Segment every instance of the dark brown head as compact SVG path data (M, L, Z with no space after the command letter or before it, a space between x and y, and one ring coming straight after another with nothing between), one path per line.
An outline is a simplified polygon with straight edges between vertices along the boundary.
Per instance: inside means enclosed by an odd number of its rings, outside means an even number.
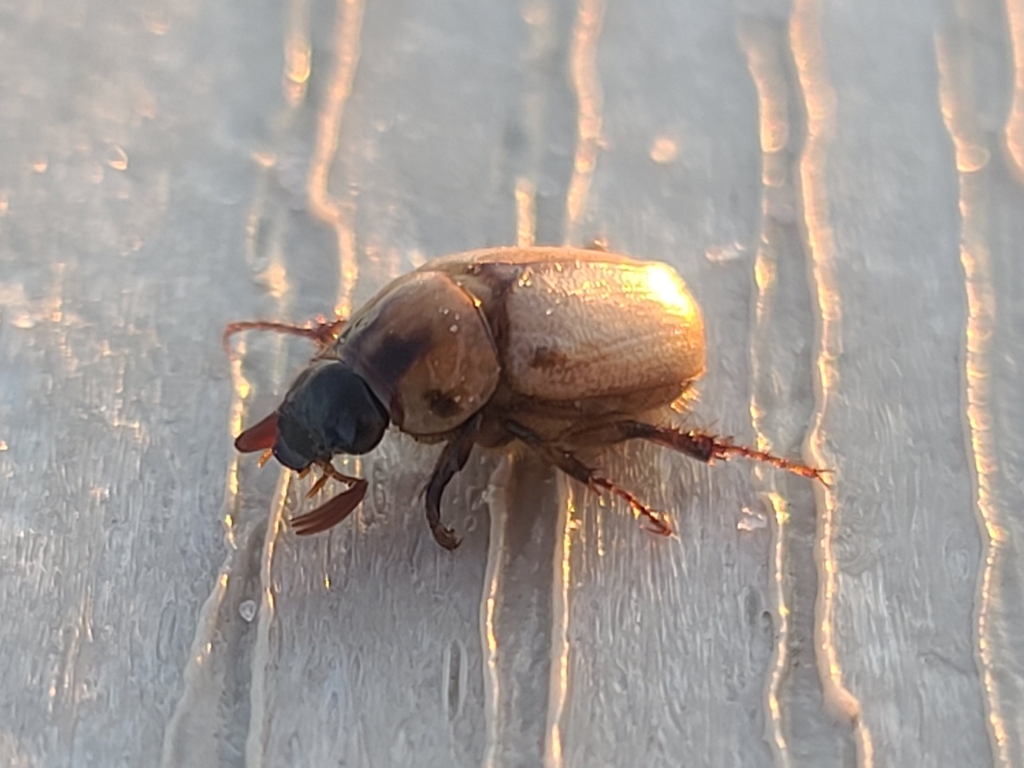
M239 435L234 446L242 453L271 449L276 459L284 466L301 471L312 465L329 461L333 455L340 453L356 455L370 451L380 442L390 421L388 412L372 392L364 380L347 365L338 361L317 361L304 371L292 385L276 412Z

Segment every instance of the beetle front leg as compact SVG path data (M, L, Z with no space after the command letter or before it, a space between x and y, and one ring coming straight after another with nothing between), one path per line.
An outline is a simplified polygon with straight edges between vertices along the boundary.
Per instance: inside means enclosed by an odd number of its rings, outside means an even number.
M459 545L460 541L455 535L453 531L441 524L440 505L444 489L453 477L464 467L479 433L482 415L478 413L463 426L453 439L446 444L439 458L426 490L426 517L432 533L437 543L446 549L453 550Z
M620 425L624 439L640 438L681 452L706 463L710 463L716 459L726 460L735 456L739 456L766 463L791 473L825 482L823 476L831 470L815 468L762 451L744 446L732 444L729 440L696 430L681 430L670 427L661 427L635 421L627 421Z
M627 502L645 530L661 535L668 535L672 533L672 529L659 514L649 508L630 492L618 486L612 481L597 474L596 470L586 465L570 452L564 451L543 441L540 437L527 428L517 422L508 421L505 426L512 435L539 453L543 458L574 479L596 492L605 491L619 497Z

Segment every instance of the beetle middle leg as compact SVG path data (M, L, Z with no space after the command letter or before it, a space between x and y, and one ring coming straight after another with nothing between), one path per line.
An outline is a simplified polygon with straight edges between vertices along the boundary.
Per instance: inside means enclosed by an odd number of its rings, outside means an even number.
M438 544L449 550L455 549L461 543L452 530L441 523L440 512L440 503L444 489L453 477L464 467L479 434L482 416L480 412L463 425L453 439L446 444L439 458L426 490L426 517L432 533Z
M511 434L537 452L546 460L571 477L594 491L605 491L626 501L645 529L660 535L669 535L673 530L663 518L640 501L637 497L608 479L598 475L596 470L588 466L571 453L560 449L546 442L532 431L515 421L506 421L505 426Z

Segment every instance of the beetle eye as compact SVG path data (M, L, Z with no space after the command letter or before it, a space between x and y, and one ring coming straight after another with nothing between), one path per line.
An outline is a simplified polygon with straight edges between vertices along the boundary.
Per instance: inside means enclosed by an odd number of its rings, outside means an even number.
M382 439L389 422L388 413L361 377L339 363L324 370L322 376L317 379L318 392L322 388L327 405L324 421L324 434L326 446L334 453L363 454L373 449Z
M278 438L273 451L280 462L295 469L303 469L315 461L329 459L334 453L361 454L373 449L381 440L389 422L388 413L362 378L343 363L331 360L308 370L294 383L279 410Z
M327 457L322 456L323 452L315 443L313 437L300 421L283 413L278 414L278 432L273 448L273 453L276 459L283 465L291 469L298 471L304 470L316 460Z

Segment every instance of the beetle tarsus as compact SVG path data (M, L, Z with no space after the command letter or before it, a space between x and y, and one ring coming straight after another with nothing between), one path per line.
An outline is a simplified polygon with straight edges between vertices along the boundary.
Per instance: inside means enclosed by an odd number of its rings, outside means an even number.
M430 521L430 526L432 534L436 542L445 549L451 551L457 548L461 544L461 539L455 535L453 530L445 526L438 521L435 525L434 521Z
M642 438L659 445L679 451L706 463L710 463L717 459L726 460L738 456L765 463L791 473L825 482L824 475L831 470L811 467L801 463L786 459L764 451L731 443L728 438L723 438L696 430L681 430L670 427L662 427L634 421L623 423L623 429L627 438Z
M630 506L635 516L640 520L643 530L660 535L666 536L671 535L672 529L659 513L652 510L640 501L631 493L619 487L607 479L593 474L591 469L592 476L589 484L592 489L596 490L603 489L625 500Z
M448 528L441 523L440 510L441 499L445 488L450 481L465 465L478 435L482 416L478 414L467 422L454 438L446 444L439 458L426 490L426 516L431 531L437 543L446 549L453 550L459 545L460 539Z

